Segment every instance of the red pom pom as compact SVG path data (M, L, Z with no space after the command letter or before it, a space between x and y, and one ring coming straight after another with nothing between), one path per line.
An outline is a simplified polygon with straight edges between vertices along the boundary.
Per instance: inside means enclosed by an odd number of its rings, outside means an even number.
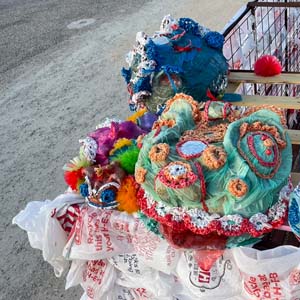
M77 186L80 180L81 179L83 178L82 171L82 169L78 169L80 170L70 171L65 171L64 174L64 178L66 183L70 186L72 190L76 191L77 190Z
M281 73L282 69L282 67L279 61L275 56L269 55L264 55L257 60L254 65L254 71L256 75L263 76L265 77L277 75Z

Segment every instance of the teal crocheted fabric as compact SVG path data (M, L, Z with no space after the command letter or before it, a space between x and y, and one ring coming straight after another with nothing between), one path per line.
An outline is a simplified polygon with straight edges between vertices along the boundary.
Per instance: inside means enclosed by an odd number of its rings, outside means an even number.
M175 230L190 230L198 234L206 234L216 231L221 235L236 236L247 234L256 237L269 230L276 224L283 222L287 206L283 199L279 198L279 193L286 184L291 170L292 160L292 153L290 140L280 122L279 116L270 110L261 110L245 117L236 117L227 103L215 101L206 103L205 107L200 110L197 103L192 98L182 94L177 94L174 98L168 101L166 109L159 120L154 124L153 129L142 141L142 146L136 166L136 179L140 181L144 194L140 196L141 207L145 214L169 226L173 226ZM145 175L140 180L140 174Z

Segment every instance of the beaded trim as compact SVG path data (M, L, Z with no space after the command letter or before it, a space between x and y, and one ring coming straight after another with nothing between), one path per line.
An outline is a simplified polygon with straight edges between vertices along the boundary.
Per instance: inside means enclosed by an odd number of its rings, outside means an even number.
M238 214L221 216L218 214L210 214L199 208L189 209L182 207L171 207L161 202L156 202L149 193L146 192L142 189L140 189L137 196L140 208L143 213L161 223L171 227L175 231L179 231L190 230L197 234L206 235L212 232L216 232L220 235L231 236L239 236L243 234L249 234L254 237L258 237L273 230L273 229L281 226L285 221L287 216L289 195L291 192L291 185L284 187L280 193L278 202L268 209L267 213L257 213L249 218L245 218Z

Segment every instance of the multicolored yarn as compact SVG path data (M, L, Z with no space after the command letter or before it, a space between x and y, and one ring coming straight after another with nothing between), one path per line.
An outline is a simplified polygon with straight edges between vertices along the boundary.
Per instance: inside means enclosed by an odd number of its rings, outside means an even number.
M299 240L300 240L300 183L299 183L292 193L290 199L288 217L288 221L291 228L294 233Z
M129 102L130 110L134 109L138 110L145 107L152 112L161 112L161 108L167 100L175 95L176 93L183 92L192 96L199 101L206 100L206 92L209 88L215 96L224 94L227 83L226 79L228 68L227 62L222 53L222 48L224 40L222 35L215 32L211 32L193 20L188 18L173 19L169 14L162 21L159 32L157 32L151 37L143 32L138 32L136 36L136 45L132 51L128 53L126 60L130 69L122 69L122 74L125 79L130 98Z

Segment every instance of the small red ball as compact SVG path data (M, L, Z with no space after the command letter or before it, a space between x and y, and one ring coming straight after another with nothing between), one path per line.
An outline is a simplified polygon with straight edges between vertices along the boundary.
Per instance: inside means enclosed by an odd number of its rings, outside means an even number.
M267 156L268 154L268 156L272 154L272 151L269 149L268 148L265 152Z
M269 55L264 55L257 59L257 60L254 65L254 71L256 75L265 77L278 75L281 73L282 69L282 67L279 61L275 56Z

